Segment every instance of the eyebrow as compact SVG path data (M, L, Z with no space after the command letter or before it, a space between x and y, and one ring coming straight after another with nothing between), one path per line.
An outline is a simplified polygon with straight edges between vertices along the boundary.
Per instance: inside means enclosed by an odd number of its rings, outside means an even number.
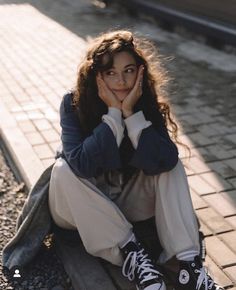
M123 68L126 68L130 66L135 66L137 65L132 63L127 65ZM114 66L110 69L114 69L115 67Z
M126 64L125 68L129 66L135 66L137 65L132 63L127 65Z

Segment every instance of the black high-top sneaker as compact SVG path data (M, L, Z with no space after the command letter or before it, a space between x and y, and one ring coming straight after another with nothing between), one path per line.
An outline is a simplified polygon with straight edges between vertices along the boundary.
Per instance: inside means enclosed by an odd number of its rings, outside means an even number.
M195 261L179 261L180 263L180 269L178 273L176 285L175 289L178 290L209 290L207 289L216 290L223 290L225 289L216 284L207 272L206 268L203 266L199 256L196 256L194 260Z
M166 290L166 287L162 277L163 276L156 268L142 246L138 243L130 241L125 247L124 246L121 250L124 255L125 260L123 266L122 270L122 274L126 277L131 281L135 280L137 290Z

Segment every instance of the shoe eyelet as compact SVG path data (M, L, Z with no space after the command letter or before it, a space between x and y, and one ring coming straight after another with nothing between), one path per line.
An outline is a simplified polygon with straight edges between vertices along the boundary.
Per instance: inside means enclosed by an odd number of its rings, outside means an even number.
M198 273L198 271L196 270L194 270L194 273Z
M195 263L192 263L191 266L194 267L195 267Z

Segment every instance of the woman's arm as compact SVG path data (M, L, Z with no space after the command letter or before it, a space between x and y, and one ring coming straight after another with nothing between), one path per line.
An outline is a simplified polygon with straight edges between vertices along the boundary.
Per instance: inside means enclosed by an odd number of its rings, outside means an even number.
M147 175L154 175L159 174L163 172L168 171L174 168L178 161L178 151L176 146L170 138L161 115L160 116L158 124L154 128L154 125L149 121L147 121L141 111L140 111L125 120L125 121L129 136L133 145L136 150L131 160L130 165L140 169Z
M106 170L115 169L120 167L120 162L119 149L113 133L109 126L101 120L101 123L94 129L92 134L88 137L84 139L79 123L79 119L76 112L74 110L71 105L71 94L66 94L63 98L60 108L60 122L62 130L61 136L63 151L65 158L72 169L79 176L87 178L96 176L100 172Z

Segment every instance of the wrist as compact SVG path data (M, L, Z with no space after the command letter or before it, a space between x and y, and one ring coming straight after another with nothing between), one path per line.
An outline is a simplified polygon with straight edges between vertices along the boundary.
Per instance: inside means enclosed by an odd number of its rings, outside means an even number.
M108 105L108 109L110 107L115 108L119 110L121 110L121 104L117 103L111 103Z
M127 118L131 116L132 114L133 116L133 111L131 110L124 110L122 111L124 118Z

